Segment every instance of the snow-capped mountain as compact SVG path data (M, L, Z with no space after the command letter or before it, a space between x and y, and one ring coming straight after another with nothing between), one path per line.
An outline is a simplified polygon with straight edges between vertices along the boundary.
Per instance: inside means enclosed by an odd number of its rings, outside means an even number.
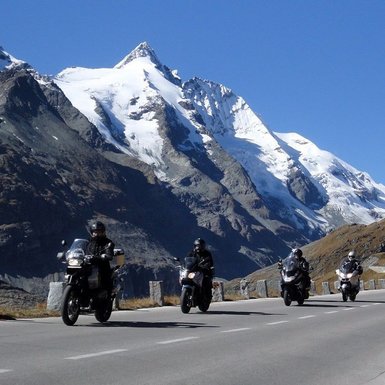
M282 134L270 131L241 97L237 96L225 86L197 78L192 79L182 84L175 72L162 65L154 52L147 43L142 43L113 68L96 69L74 68L63 70L54 80L74 105L95 124L106 139L120 150L135 157L152 166L156 174L161 180L172 184L173 177L167 170L167 155L164 151L164 141L154 107L161 104L169 106L175 114L175 119L187 132L183 141L178 143L177 150L185 152L192 148L198 149L212 160L212 142L217 143L240 164L251 180L257 192L281 220L298 229L303 230L307 237L311 238L345 223L357 222L367 224L385 216L385 187L372 180L369 175L356 169L327 151L320 150L315 144L295 133ZM260 221L269 228L273 227L261 216Z
M29 64L22 60L17 59L11 55L7 52L0 46L0 71L7 69L17 68L32 69L32 68Z
M196 78L183 82L175 71L162 64L148 44L142 43L114 67L97 69L67 68L52 79L38 73L26 63L0 50L0 189L0 278L22 276L35 277L58 271L51 255L56 255L61 239L85 236L85 224L92 218L104 219L112 240L127 251L128 260L139 264L127 281L127 285L165 277L164 281L178 284L170 265L170 257L186 255L195 237L203 237L213 252L218 276L228 278L243 276L274 262L292 248L318 239L330 229L346 223L369 223L385 217L385 186L375 183L366 173L361 172L297 134L279 134L268 129L242 98L223 85Z

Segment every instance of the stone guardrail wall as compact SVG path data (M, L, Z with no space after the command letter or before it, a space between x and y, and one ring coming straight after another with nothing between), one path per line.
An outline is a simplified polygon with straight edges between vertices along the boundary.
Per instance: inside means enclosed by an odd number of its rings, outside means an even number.
M64 282L50 282L49 291L47 302L47 310L59 311L61 306L61 299L64 289L66 285ZM163 281L149 281L149 286L150 298L153 302L159 306L164 306L164 296ZM213 283L212 296L213 294L212 302L219 302L224 300L224 289L223 282L218 281L214 281ZM119 309L119 298L117 297L114 304L114 310Z
M250 299L250 293L255 291L258 298L268 298L270 293L271 288L275 286L276 292L280 293L280 281L278 280L274 281L258 280L253 288L251 286L249 281L245 279L240 280L239 292L240 296L245 299ZM62 294L65 287L65 282L50 282L49 292L47 302L47 310L51 310L56 311L60 310L61 300ZM150 296L151 300L156 304L160 306L164 306L164 296L163 281L149 281ZM224 283L221 281L213 281L212 295L213 294L212 302L219 302L224 301L225 294L224 287ZM378 279L377 282L373 279L365 282L360 280L361 290L368 290L385 289L385 279ZM339 281L335 281L331 291L329 282L322 282L321 290L321 294L326 295L338 292ZM317 293L315 284L312 280L310 294L315 296ZM114 305L114 309L119 309L119 300L117 297Z

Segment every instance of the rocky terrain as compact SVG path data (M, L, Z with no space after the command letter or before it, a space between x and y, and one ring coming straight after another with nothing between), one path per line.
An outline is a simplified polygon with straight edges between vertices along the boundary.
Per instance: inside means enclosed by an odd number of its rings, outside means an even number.
M335 270L339 267L340 261L348 255L349 251L354 250L364 269L362 280L385 278L385 274L377 273L370 269L371 266L385 266L385 220L368 225L361 225L357 224L345 225L331 232L327 235L319 240L305 245L301 248L312 269L310 274L311 278L315 283L319 293L321 292L321 283L328 281L331 287L333 287L333 282L337 280ZM245 277L249 282L251 288L255 288L257 280L267 280L270 285L270 292L277 295L276 287L279 280L279 274L276 263L270 266L256 271L249 275L232 280L226 283L226 287L230 290L238 290L240 279ZM284 258L285 254L280 257Z

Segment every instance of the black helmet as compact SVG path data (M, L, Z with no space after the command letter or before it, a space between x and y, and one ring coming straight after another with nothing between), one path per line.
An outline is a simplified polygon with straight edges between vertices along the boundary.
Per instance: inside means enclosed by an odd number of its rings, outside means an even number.
M297 257L298 258L302 257L303 254L301 249L297 248L296 248L292 250L293 255Z
M100 233L105 233L105 226L102 222L98 221L91 224L90 229L91 234L95 232Z
M203 239L199 238L197 238L194 242L194 249L203 250L205 249L205 241Z

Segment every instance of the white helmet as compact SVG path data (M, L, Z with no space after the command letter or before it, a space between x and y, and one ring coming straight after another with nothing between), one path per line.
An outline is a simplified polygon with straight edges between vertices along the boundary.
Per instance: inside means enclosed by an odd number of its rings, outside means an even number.
M351 259L355 257L355 252L354 251L350 251L348 255L348 258Z

